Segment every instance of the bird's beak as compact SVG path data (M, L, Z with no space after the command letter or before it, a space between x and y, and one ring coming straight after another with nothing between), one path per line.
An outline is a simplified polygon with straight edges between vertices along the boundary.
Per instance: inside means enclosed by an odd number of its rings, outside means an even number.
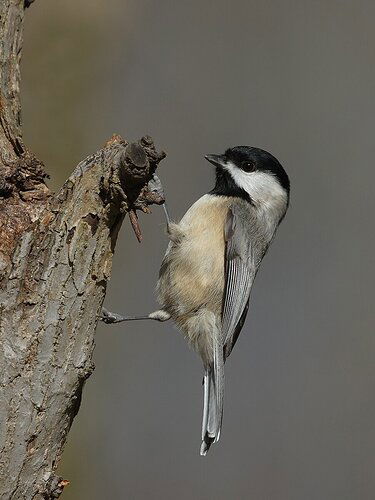
M226 163L226 159L225 155L224 155L208 154L210 155L205 155L205 159L207 160L216 167L224 167Z

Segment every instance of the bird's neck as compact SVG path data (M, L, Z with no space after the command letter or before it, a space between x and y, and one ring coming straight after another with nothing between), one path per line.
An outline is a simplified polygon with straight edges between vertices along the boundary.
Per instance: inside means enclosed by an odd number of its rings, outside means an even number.
M216 178L215 187L208 194L219 196L224 196L240 198L252 204L251 196L243 189L236 184L233 179L230 173L218 167L216 170Z

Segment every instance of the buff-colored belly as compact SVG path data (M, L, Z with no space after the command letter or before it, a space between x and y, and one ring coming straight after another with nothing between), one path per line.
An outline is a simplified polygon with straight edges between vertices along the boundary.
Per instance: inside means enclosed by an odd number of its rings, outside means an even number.
M202 308L208 309L217 315L221 313L224 284L224 226L228 210L229 198L206 195L193 205L183 218L179 224L172 227L171 238L173 242L165 260L158 286L159 299L163 307L171 313L175 320L182 322L184 316L194 314Z

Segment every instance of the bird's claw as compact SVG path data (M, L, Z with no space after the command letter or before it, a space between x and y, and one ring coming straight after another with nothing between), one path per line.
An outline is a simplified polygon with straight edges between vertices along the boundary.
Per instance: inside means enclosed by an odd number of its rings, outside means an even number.
M107 309L103 307L102 310L101 314L98 319L106 324L111 324L116 323L121 321L122 317L121 315L108 311Z
M149 191L160 197L160 199L164 200L165 198L164 190L161 182L159 178L156 174L153 174L153 178L149 181L147 186Z

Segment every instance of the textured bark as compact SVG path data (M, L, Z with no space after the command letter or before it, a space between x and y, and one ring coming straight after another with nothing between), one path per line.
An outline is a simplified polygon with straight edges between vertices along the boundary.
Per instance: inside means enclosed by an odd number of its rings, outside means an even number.
M43 166L24 146L21 133L19 93L19 64L22 42L22 28L24 9L32 2L21 0L2 0L0 8L0 92L0 396L0 499L49 499L58 497L66 483L55 473L71 424L79 408L83 386L93 369L92 360L95 330L111 271L112 259L118 232L125 215L130 212L137 233L136 208L146 211L149 204L163 202L159 195L148 190L147 184L164 154L156 151L151 138L147 137L130 144L115 135L101 150L84 160L78 165L57 196L51 194L44 182L46 176Z

